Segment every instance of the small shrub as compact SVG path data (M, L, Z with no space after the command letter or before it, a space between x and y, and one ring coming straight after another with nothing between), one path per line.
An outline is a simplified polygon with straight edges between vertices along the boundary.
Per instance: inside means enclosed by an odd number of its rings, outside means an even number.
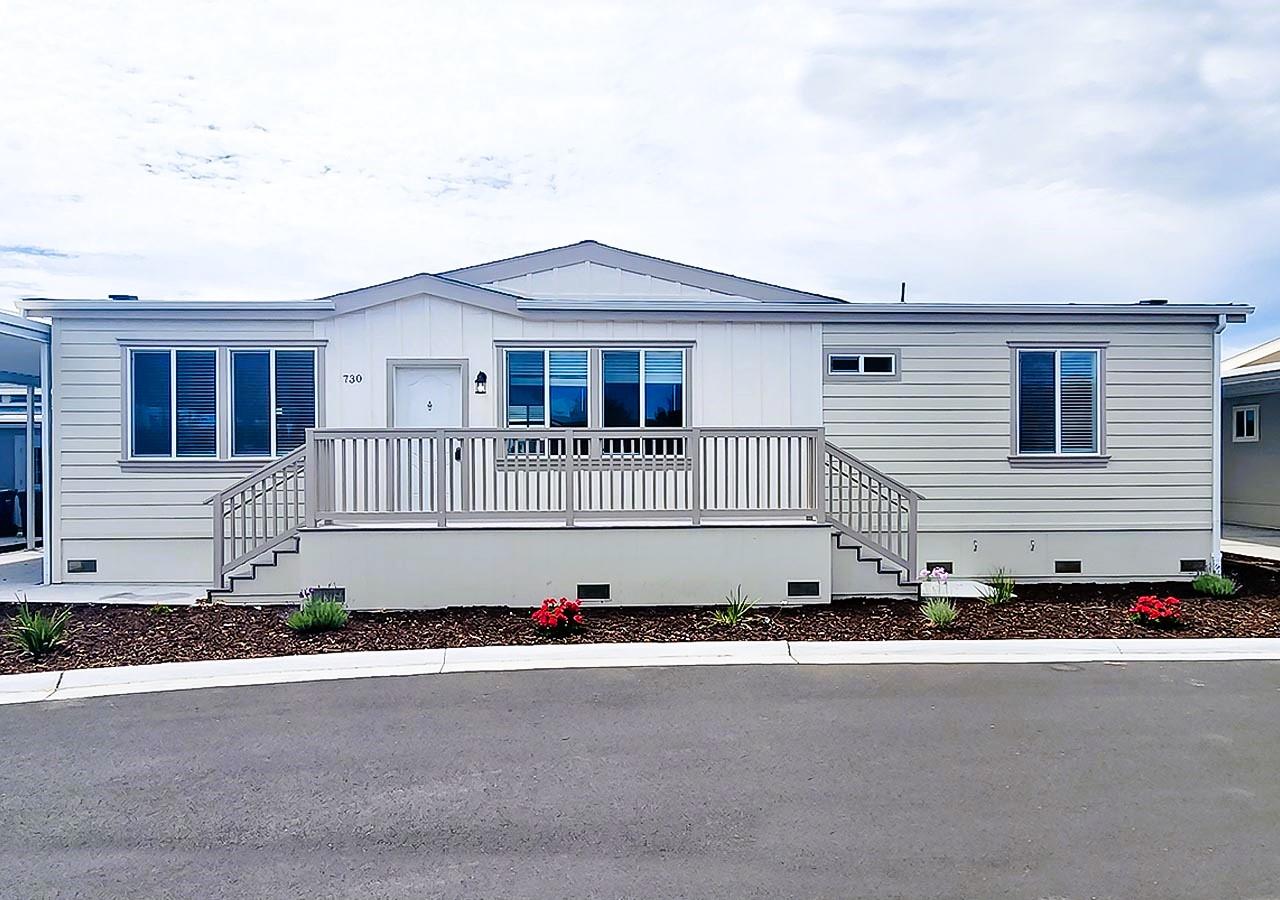
M725 596L725 607L712 611L712 618L718 624L729 626L736 626L747 619L755 605L755 601L745 594L740 584L736 589Z
M324 593L324 589L310 589L302 592L302 602L298 610L288 616L286 623L288 627L297 633L312 633L340 629L346 625L349 619L349 612L342 601L332 599Z
M947 629L957 620L958 611L954 603L948 598L931 598L922 603L920 609L924 617L930 626L940 629Z
M24 599L10 624L7 636L11 642L37 659L52 652L65 644L67 627L71 617L70 611L66 609L59 610L50 615L31 611Z
M1000 605L1008 602L1016 597L1015 591L1016 583L1012 575L1005 568L999 568L984 579L984 588L982 594L982 598L987 605Z
M534 610L531 617L537 629L545 633L558 633L572 630L584 623L584 618L580 610L580 600L545 598L540 608Z
M1173 628L1182 625L1180 601L1174 597L1160 598L1154 595L1140 596L1128 612L1132 622L1157 628Z
M158 615L168 615L174 612L173 607L163 604L155 604L148 608L151 614Z
M1216 597L1225 597L1234 594L1238 588L1238 584L1232 579L1217 572L1203 572L1192 581L1192 588L1199 593Z

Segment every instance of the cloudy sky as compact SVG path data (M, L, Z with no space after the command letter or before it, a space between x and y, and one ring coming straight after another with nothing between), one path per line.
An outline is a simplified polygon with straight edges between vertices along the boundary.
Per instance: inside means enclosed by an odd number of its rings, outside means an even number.
M1226 347L1235 350L1280 332L1280 8L1275 0L866 0L862 2L456 2L452 0L163 3L4 0L0 19L0 306L22 296L306 297L590 238L636 250L851 299L893 299L903 279L913 299L1243 301L1260 307L1253 324L1227 332Z

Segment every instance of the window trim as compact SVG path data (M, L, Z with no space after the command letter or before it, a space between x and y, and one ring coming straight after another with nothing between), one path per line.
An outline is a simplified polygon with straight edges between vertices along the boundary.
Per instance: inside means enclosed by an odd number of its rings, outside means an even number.
M1106 441L1106 358L1109 341L1058 341L1046 342L1024 341L1009 341L1010 355L1010 448L1008 459L1011 465L1052 466L1069 467L1105 466L1110 459ZM1055 395L1056 419L1055 452L1021 452L1019 445L1020 415L1019 380L1020 354L1024 351L1055 351ZM1096 357L1096 383L1097 397L1095 417L1096 450L1088 453L1061 451L1060 353L1065 352L1094 352Z
M548 360L547 351L586 351L588 355L588 423L586 429L604 431L603 418L603 351L638 351L642 354L640 374L640 426L616 427L621 430L645 430L644 351L682 351L683 424L679 428L694 428L694 342L637 340L613 341L549 340L495 341L497 379L495 419L499 428L521 428L507 425L507 352L512 351L544 351L544 390L548 402L543 422L550 421ZM646 426L651 430L660 431L664 426Z
M825 383L890 382L900 382L902 378L902 352L900 348L844 346L828 346L823 350L823 379ZM862 360L866 357L890 357L892 361L892 373L870 373L862 371L863 365ZM859 356L859 372L833 372L832 367L832 357L850 357Z
M266 346L246 346L229 348L227 355L227 423L228 435L227 458L232 460L268 463L280 458L277 448L277 418L279 410L276 401L276 355L278 351L293 352L311 352L313 369L313 400L315 405L316 428L320 424L320 375L317 348L309 347L283 347L270 345ZM270 455L234 454L235 424L234 417L235 401L234 357L238 353L249 353L266 352L269 357L268 380L269 392L268 396L270 443Z
M283 339L267 342L236 339L222 339L196 343L180 343L161 338L116 339L120 350L120 380L122 401L120 405L121 442L118 464L126 471L203 470L213 472L248 472L275 461L277 457L232 456L231 352L237 350L310 350L313 355L313 369L315 384L315 428L325 427L326 414L325 365L325 339ZM132 451L132 414L133 400L132 353L138 351L215 350L215 406L217 418L216 456L135 456Z
M1260 439L1260 404L1241 404L1232 406L1232 443L1257 443ZM1238 413L1253 412L1253 436L1238 435L1236 426Z
M224 411L219 389L219 347L206 345L183 345L171 344L167 346L133 346L125 349L123 367L126 374L127 389L123 394L126 399L122 413L124 418L122 440L125 458L143 462L188 462L201 463L218 460L219 446L218 428ZM214 352L215 450L214 455L177 455L177 429L178 425L177 402L177 352ZM170 453L165 455L135 453L134 416L135 386L133 359L137 352L154 353L166 352L169 357L169 401L170 433L169 437Z

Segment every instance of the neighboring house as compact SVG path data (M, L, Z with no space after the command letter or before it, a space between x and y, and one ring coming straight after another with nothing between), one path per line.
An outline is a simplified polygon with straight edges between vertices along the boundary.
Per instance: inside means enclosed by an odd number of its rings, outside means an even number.
M353 607L534 603L552 594L619 603L712 603L736 585L765 602L906 592L919 565L943 565L972 578L1002 567L1027 580L1164 579L1203 568L1218 555L1216 407L1219 333L1252 311L1241 305L851 303L587 242L302 301L25 300L22 310L51 324L52 574L57 581L182 582L232 587L231 600L287 599L306 585L342 584Z
M40 395L36 392L28 431L28 387L0 383L0 548L22 543L32 547L40 534L42 472L40 422ZM28 505L28 484L34 484L32 503Z
M1280 528L1280 339L1275 339L1227 359L1222 363L1222 521L1231 524Z

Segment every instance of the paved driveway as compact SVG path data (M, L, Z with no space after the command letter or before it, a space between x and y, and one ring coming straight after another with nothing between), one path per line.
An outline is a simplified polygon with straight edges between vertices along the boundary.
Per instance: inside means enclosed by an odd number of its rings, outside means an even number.
M0 709L0 755L5 761L0 801L0 894L16 897L475 897L479 898L874 897L1234 898L1280 895L1280 664L1258 663L703 668L521 672L267 686L28 705Z

